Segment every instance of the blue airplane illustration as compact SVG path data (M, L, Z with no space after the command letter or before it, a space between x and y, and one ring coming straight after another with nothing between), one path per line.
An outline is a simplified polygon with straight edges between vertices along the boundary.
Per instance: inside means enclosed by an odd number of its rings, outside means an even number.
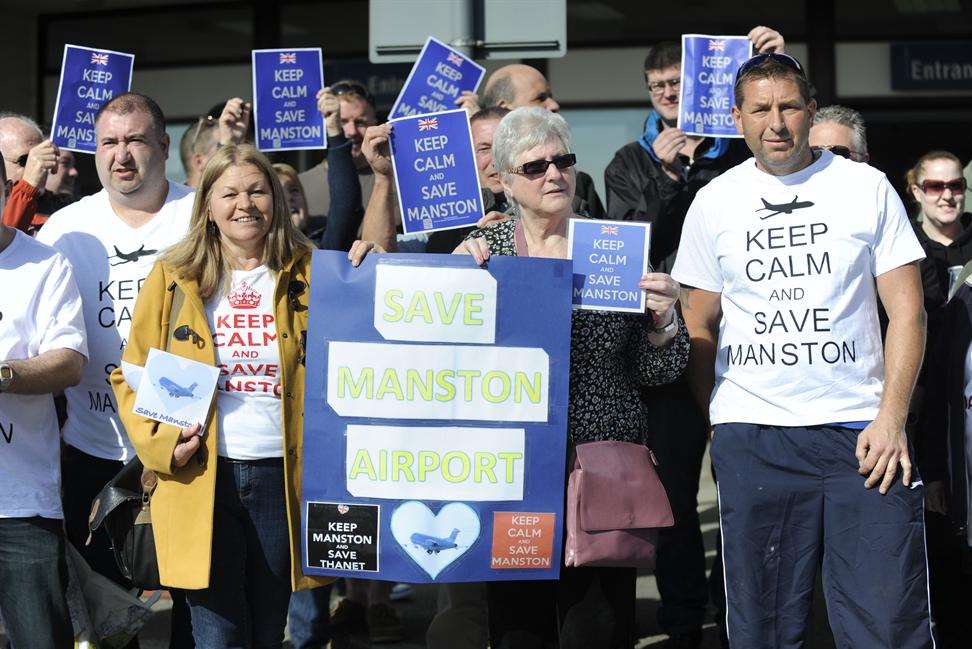
M451 534L447 539L419 533L415 533L411 535L410 540L415 546L423 549L429 554L437 554L443 550L453 549L457 548L456 539L460 531L454 528Z
M166 377L162 377L159 382L162 388L168 392L170 397L180 398L181 397L186 397L193 398L196 396L193 393L198 384L197 383L193 383L187 388L182 387Z

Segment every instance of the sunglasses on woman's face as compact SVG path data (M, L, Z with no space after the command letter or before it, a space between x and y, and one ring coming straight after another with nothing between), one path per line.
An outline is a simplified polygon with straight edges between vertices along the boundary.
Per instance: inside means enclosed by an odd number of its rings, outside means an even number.
M944 193L945 189L949 189L953 195L959 194L965 191L967 186L967 182L964 178L961 178L948 181L934 180L924 180L919 186L924 194L931 196L939 196Z
M519 166L508 170L509 173L528 175L544 174L552 163L559 170L568 169L576 164L576 155L572 153L557 155L550 160L543 159L526 162Z

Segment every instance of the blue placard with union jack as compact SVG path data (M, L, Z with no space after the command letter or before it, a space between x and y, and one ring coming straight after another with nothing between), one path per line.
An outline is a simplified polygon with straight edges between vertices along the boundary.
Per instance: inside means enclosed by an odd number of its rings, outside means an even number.
M572 301L574 308L640 313L645 311L645 292L638 287L641 277L648 271L651 227L649 223L582 219L570 219L568 227L568 246L573 266L573 278Z
M682 70L679 101L678 127L689 134L718 137L742 137L736 130L731 113L733 102L733 87L737 70L752 54L752 43L747 36L716 36L693 34L682 35Z
M398 192L404 232L408 234L458 228L474 224L483 216L483 205L468 116L465 110L459 109L440 113L420 115L393 120L390 140L393 166Z
M433 37L429 37L424 46L389 114L389 119L451 110L457 107L456 101L464 91L476 91L485 73L485 69L466 56Z
M321 48L260 49L252 51L253 92L254 101L253 108L256 145L262 151L277 151L311 149L323 149L327 147L324 119L317 107L317 93L322 89L324 80Z
M77 152L94 153L96 148L94 117L102 105L114 97L130 90L134 55L114 51L67 44L64 49L60 81L52 125L52 140L58 147Z

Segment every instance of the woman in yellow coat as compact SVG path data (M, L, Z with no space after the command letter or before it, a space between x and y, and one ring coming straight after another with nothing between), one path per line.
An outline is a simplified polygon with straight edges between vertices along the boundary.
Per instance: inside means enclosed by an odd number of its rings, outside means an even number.
M291 591L326 582L301 574L300 514L304 378L303 349L307 329L311 243L292 225L282 188L268 160L251 145L221 147L204 170L187 236L159 259L140 291L121 367L110 375L123 423L142 463L159 475L152 501L153 529L162 584L186 590L197 647L281 647ZM153 421L132 413L139 372L152 346L221 368L208 421L183 429ZM359 241L351 251L355 265L374 246Z

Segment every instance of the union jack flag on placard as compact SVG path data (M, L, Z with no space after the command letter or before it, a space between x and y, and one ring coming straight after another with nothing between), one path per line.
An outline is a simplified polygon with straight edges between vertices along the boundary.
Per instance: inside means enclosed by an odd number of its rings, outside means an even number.
M431 130L437 130L438 126L437 118L432 118L418 119L418 127L420 131Z
M453 52L449 52L447 56L448 62L456 66L461 66L463 62L463 58L459 55Z
M601 234L605 234L618 235L619 231L618 226L601 225Z
M708 50L713 51L723 52L725 49L725 40L708 40Z
M284 64L284 63L291 64L296 64L296 53L280 53L279 58L279 63Z
M108 65L109 61L109 54L92 53L91 58L91 63L99 65Z

